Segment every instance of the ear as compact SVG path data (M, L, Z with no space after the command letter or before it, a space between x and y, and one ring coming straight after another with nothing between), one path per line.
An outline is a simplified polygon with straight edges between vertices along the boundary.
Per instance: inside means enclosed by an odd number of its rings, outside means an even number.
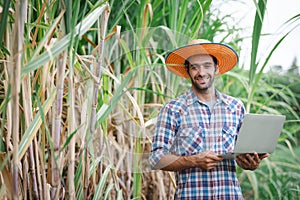
M214 72L215 75L219 74L219 68L217 64L215 68L215 74Z

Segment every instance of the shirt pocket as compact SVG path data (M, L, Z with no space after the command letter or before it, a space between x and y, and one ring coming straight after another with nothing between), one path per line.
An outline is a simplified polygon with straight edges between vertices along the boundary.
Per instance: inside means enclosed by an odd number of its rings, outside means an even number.
M222 130L223 149L222 151L224 151L221 153L233 152L236 139L237 133L236 129L226 126L224 126Z
M173 147L175 151L174 153L179 156L183 156L194 155L202 151L203 151L203 146L204 136L202 131L202 127L198 126L195 126L191 127L187 127L180 129L179 130L175 139L175 143L174 143Z

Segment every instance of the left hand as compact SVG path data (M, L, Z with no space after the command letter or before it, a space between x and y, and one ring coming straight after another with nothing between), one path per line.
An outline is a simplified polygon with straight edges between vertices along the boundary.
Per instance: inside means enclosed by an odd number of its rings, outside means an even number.
M268 153L264 154L259 154L255 152L252 154L241 154L236 157L236 161L238 165L242 168L246 170L253 170L257 169L261 161L262 160L270 155Z

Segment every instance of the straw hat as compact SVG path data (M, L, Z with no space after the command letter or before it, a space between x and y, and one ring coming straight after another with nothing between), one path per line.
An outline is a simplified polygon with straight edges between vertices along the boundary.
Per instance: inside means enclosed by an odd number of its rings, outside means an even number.
M184 64L186 59L193 55L202 54L208 54L213 56L218 60L219 75L231 70L238 62L238 56L236 52L229 46L224 44L218 43L213 43L207 40L201 39L196 39L198 40L193 40L190 44L176 49L169 53L166 58L165 62L168 69L173 73L177 75L186 78L190 78L187 72Z

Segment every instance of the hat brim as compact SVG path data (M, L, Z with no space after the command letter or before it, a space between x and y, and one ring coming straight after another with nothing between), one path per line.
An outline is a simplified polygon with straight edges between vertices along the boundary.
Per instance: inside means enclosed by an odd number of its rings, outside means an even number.
M238 60L238 56L236 52L230 47L224 44L216 43L201 43L197 44L193 44L181 47L169 53L166 58L165 62L168 69L173 73L177 75L185 78L189 78L189 76L184 65L186 60L190 57L194 55L204 54L208 54L213 56L217 59L218 63L219 73L217 74L223 74L230 70L237 64Z

